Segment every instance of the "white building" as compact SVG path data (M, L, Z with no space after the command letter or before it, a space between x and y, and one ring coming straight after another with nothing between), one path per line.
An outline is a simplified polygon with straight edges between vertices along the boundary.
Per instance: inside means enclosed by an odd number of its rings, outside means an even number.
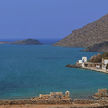
M82 61L83 63L87 62L87 57L82 57Z
M102 61L102 69L105 70L106 70L106 67L108 63L108 58L103 59L105 58L103 58Z
M85 66L85 64L83 62L82 65L83 69Z
M82 60L79 60L78 63L81 64L87 62L87 57L82 57Z
M83 67L85 67L84 63L88 62L87 61L87 57L82 57L82 60L79 60L78 63Z
M101 66L97 64L96 67L98 69L102 68L101 67Z
M82 60L79 60L78 63L81 64L83 63Z
M65 97L69 97L68 98L70 97L70 92L68 91L65 92Z

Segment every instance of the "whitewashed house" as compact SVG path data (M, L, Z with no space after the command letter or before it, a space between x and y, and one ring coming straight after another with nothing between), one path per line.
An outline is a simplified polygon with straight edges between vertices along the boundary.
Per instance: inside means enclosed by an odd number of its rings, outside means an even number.
M82 60L79 60L78 63L81 64L83 63Z
M88 62L87 61L87 57L82 57L82 60L79 60L78 63L83 67L85 67L84 63Z
M101 67L101 65L97 64L96 67L98 69L102 68Z
M82 61L83 63L87 62L87 57L82 57Z
M82 57L82 60L79 60L78 63L81 64L87 62L87 57Z
M106 69L108 62L108 58L102 58L102 69L104 70L108 70Z

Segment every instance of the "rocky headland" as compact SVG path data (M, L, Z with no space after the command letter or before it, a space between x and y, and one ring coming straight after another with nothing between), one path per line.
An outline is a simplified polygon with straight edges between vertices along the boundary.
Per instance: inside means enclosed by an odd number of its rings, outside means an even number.
M81 28L76 30L72 31L72 33L63 39L58 42L54 44L54 46L58 46L73 47L81 47L86 48L90 47L92 48L90 49L91 51L94 47L93 48L90 46L94 46L94 44L97 48L97 44L99 44L98 47L99 49L101 43L102 44L102 46L103 47L99 50L100 52L102 48L103 49L102 52L106 51L106 49L108 50L106 46L107 46L106 43L108 40L108 14L104 16L98 20L88 24ZM95 51L96 51L96 49L92 50Z

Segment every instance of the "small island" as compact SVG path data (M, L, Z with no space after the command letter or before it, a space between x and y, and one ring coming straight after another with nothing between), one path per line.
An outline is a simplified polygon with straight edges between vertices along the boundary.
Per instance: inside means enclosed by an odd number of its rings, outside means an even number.
M23 40L19 40L12 42L4 41L0 41L0 44L5 44L18 45L39 45L43 44L39 41L35 39L27 39Z
M6 41L0 41L0 44L8 44L8 42Z
M20 45L38 45L43 44L41 42L35 39L24 39L26 40L21 40L13 42L9 42L9 44Z

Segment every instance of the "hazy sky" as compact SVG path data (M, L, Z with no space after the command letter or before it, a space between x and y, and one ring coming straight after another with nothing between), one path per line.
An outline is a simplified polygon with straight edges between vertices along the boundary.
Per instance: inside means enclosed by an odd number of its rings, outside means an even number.
M88 23L96 20L108 13L108 0L0 0L0 39L10 39L15 38L19 39L24 38L35 38L39 39L40 38L62 38L66 36L72 32L72 30L76 29L83 26Z

